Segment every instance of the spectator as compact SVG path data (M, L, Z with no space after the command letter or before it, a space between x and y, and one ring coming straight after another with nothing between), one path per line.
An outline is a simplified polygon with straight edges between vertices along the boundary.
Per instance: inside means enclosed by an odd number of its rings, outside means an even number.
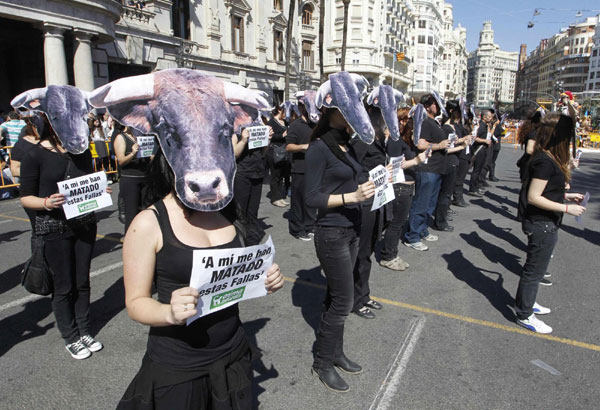
M0 125L0 132L2 136L2 146L14 146L18 140L20 134L22 129L26 125L24 121L20 119L20 115L15 111L11 111L8 116L9 120L1 124Z

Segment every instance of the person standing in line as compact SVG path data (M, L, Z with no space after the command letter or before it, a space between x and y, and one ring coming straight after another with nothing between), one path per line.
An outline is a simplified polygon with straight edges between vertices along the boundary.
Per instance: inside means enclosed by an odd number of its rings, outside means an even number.
M504 129L502 124L498 123L495 128L493 136L492 141L492 153L490 161L488 168L489 175L488 176L489 181L494 182L499 182L500 180L495 176L496 163L499 153L501 149L501 139L504 134Z
M492 136L494 132L493 115L490 110L484 110L482 113L482 121L478 129L472 149L474 150L473 155L473 169L471 173L470 186L467 194L471 196L483 197L485 191L483 189L484 169L488 156L488 152L491 147L492 141Z
M470 205L464 200L464 183L469 170L472 155L471 148L471 143L474 137L471 136L473 129L473 127L471 115L467 115L467 118L463 125L463 122L454 123L454 127L462 130L462 135L468 137L466 144L465 149L459 152L459 163L457 170L456 178L452 201L452 205L459 207L466 207Z
M411 206L415 183L417 166L424 162L427 157L425 151L419 154L413 140L413 119L409 117L410 108L400 108L398 112L398 119L401 136L399 140L388 139L386 149L388 157L394 157L405 156L401 166L404 171L405 181L393 185L395 196L392 206L392 219L385 231L382 243L380 265L391 270L400 271L406 270L410 265L398 256L398 248L401 236L406 224Z
M519 174L522 183L524 179L525 172L528 168L529 162L534 151L535 145L535 135L542 119L542 115L540 111L536 111L533 115L525 121L519 129L517 139L521 147L525 151L521 157L517 162L517 166L519 169Z
M446 167L446 150L448 146L448 141L445 133L434 118L440 113L441 109L433 94L426 94L420 99L426 113L426 117L421 125L417 147L421 153L429 149L433 153L426 163L421 164L416 176L415 195L412 202L408 222L408 229L404 236L404 244L414 250L425 251L429 249L421 240L430 242L439 240L437 236L429 233L428 224L436 205L441 183L441 177Z
M361 217L361 203L374 196L375 187L371 180L359 186L358 178L362 168L358 162L353 148L350 144L349 125L339 110L335 108L326 108L311 136L310 146L306 154L306 166L311 172L306 174L305 196L308 206L317 209L317 215L315 235L315 249L322 269L327 280L327 292L323 306L324 310L317 332L312 370L325 386L335 391L343 392L349 390L349 386L334 368L337 367L350 374L361 373L362 367L346 357L343 348L344 327L345 321L353 306L353 269L357 258Z
M285 179L289 172L290 164L287 158L275 162L276 159L274 154L275 150L279 150L283 146L285 149L287 131L287 127L283 118L285 114L284 109L276 106L272 112L272 116L268 123L273 130L273 135L271 139L267 153L267 159L270 175L270 200L272 205L284 208L290 204L285 200L287 193L285 185Z
M525 180L520 193L518 218L522 223L522 228L528 239L527 254L515 298L515 309L518 324L534 332L546 334L552 332L552 328L535 316L552 313L550 309L537 303L538 287L546 272L558 237L558 232L564 213L579 217L586 209L579 204L583 199L583 195L575 193L566 193L565 188L570 179L570 164L569 145L574 143L574 118L558 113L550 113L543 118L536 134L536 145L525 176ZM574 204L565 204L564 200L576 202Z
M305 154L309 146L310 139L313 132L314 125L310 120L305 105L301 102L297 105L302 115L289 126L286 138L286 150L292 153L291 180L291 208L289 214L289 231L292 236L303 241L310 241L314 235L314 226L316 217L315 210L306 205L307 201L305 195Z

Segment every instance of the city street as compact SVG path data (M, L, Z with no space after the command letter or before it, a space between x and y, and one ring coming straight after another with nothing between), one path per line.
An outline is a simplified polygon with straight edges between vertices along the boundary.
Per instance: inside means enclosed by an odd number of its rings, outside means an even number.
M400 245L400 254L411 266L406 272L393 272L374 263L371 276L371 296L385 306L372 321L351 314L345 326L345 351L365 368L361 375L342 375L351 386L348 394L330 392L310 372L315 329L319 321L324 282L312 242L302 242L289 236L285 210L271 206L267 198L268 184L263 186L263 199L259 214L276 246L276 260L287 280L283 289L275 294L240 304L243 322L254 348L254 392L256 408L267 410L488 409L595 409L600 404L600 270L598 266L600 246L600 155L585 152L579 169L573 172L572 191L592 194L582 225L566 215L549 271L554 286L539 288L538 302L554 311L543 320L555 329L551 335L536 334L515 325L512 307L525 252L525 238L515 217L520 184L515 164L522 152L505 143L498 158L497 175L501 180L490 187L484 198L465 197L471 205L466 208L455 208L454 233L439 233L440 241L430 244L429 252L419 252ZM105 347L87 360L75 361L68 355L55 324L49 298L28 294L20 285L20 271L29 254L30 224L18 200L0 201L0 401L0 409L113 409L139 368L146 346L147 328L131 320L125 311L121 251L122 224L117 220L116 206L99 212L98 237L92 267L92 294L91 315L93 332Z

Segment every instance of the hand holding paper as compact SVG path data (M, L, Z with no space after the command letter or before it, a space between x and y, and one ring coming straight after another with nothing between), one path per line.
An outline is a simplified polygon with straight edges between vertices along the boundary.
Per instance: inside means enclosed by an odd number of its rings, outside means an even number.
M186 320L197 314L197 309L196 309L198 294L198 290L192 287L186 287L174 290L172 294L169 306L169 314L167 318L167 322L173 325L182 325L186 323Z
M580 203L580 205L573 205L569 206L569 214L574 215L575 215L575 218L576 222L583 225L582 217L581 216L586 209L587 204L590 198L590 196L589 192L586 192L585 196L583 198ZM570 210L572 206L573 210Z
M267 275L265 281L265 288L267 289L267 293L271 294L282 288L284 284L283 276L281 272L278 264L274 263L267 271Z

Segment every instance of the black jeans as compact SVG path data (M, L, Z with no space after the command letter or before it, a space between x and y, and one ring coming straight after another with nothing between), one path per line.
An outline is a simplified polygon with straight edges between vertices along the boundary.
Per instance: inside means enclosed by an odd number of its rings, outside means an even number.
M435 215L435 228L439 229L443 229L448 226L447 215L451 201L451 197L455 187L455 182L457 170L457 166L453 164L447 164L447 168L446 173L442 175L442 180L434 215Z
M500 149L495 149L494 147L491 160L489 167L489 178L492 179L496 177L495 175L495 171L496 161L500 151Z
M129 226L137 214L140 210L142 199L142 189L147 182L146 177L137 177L122 175L119 184L119 191L123 200L123 204L125 216L125 234L127 231Z
M414 192L414 184L407 184L399 183L394 185L395 199L392 203L393 211L393 218L385 231L381 251L381 259L388 261L393 259L397 256L400 238L405 228L409 213Z
M463 188L465 179L469 169L470 163L470 158L459 158L459 163L456 174L455 185L453 196L453 201L460 201L464 199L463 192Z
M244 175L236 174L234 181L234 196L237 203L248 217L250 222L258 220L258 214L261 198L263 177L255 178L248 177Z
M515 311L519 319L525 319L533 313L533 305L536 301L539 284L547 270L555 246L558 238L558 226L549 221L529 221L525 220L522 224L523 232L528 236L527 255L526 260L524 264L515 299Z
M90 267L95 241L97 228L94 224L73 234L66 234L54 239L45 240L45 257L53 275L54 283L54 291L52 295L52 307L56 320L57 326L63 338L67 344L75 342L82 336L90 334L89 325L90 290Z
M375 245L379 238L383 229L385 206L374 211L370 211L374 200L370 199L362 204L362 212L357 259L353 269L354 281L354 296L353 311L356 311L363 307L370 299L370 292L369 281L372 263L371 258L375 248Z
M471 175L469 192L476 192L481 186L481 180L483 169L485 165L487 156L487 146L483 145L484 146L477 147L474 153L473 162L473 169Z
M273 202L287 198L286 178L289 178L290 168L290 164L288 160L286 160L275 163L273 159L273 148L270 146L266 156L270 174L270 201Z
M334 355L344 347L339 345L343 342L343 329L345 321L353 306L353 270L357 256L359 239L357 229L352 227L317 226L315 232L315 247L317 256L327 281L327 289L324 304L324 311L317 332L317 341L315 347L315 359L314 366L318 368L329 368L333 365Z
M293 173L291 183L291 205L289 215L289 231L291 235L296 237L305 235L314 231L316 212L313 208L309 208L306 204L305 197L305 174Z

